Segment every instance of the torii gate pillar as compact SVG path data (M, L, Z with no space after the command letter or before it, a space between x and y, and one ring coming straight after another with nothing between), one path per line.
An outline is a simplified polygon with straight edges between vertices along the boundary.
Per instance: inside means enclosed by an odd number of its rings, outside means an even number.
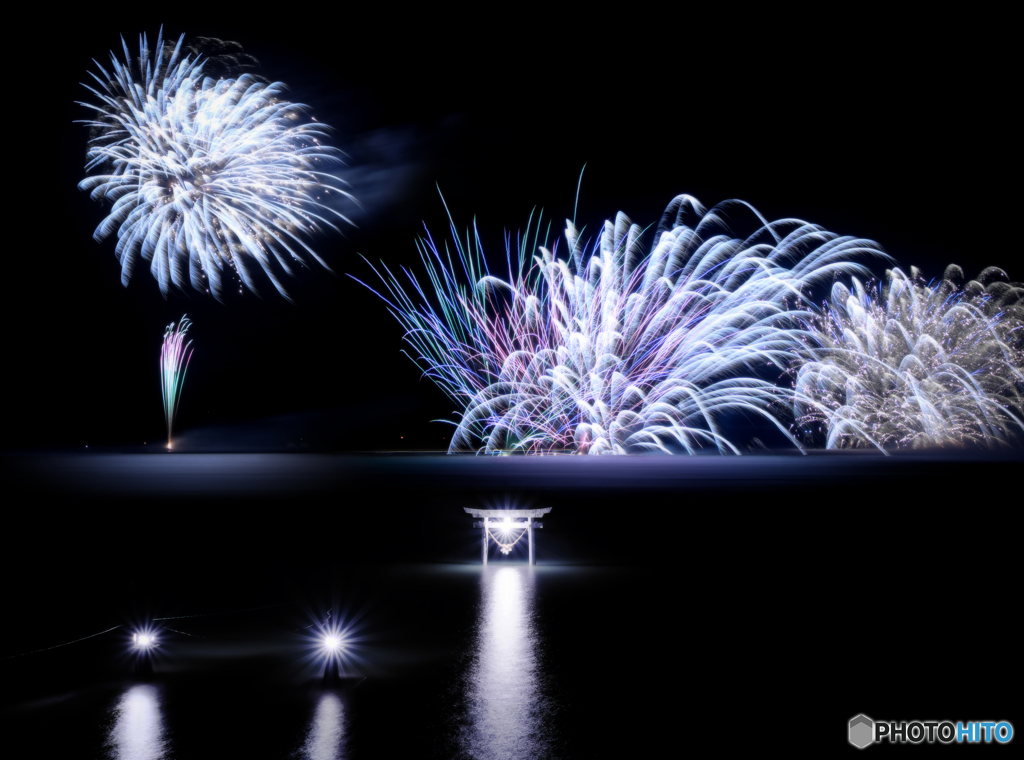
M529 565L535 565L534 550L534 545L533 541L534 537L534 528L532 518L527 518L528 544L529 549L528 560Z
M544 527L537 519L550 512L552 508L532 509L478 509L466 507L465 511L472 516L482 518L480 522L473 525L482 529L482 565L488 565L489 533L491 528L495 526L502 526L506 529L517 531L521 530L526 534L528 546L528 561L529 565L535 565L534 529Z

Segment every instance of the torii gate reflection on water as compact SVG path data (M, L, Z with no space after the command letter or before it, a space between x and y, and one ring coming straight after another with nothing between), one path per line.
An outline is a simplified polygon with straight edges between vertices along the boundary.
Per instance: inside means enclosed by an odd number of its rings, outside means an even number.
M463 510L474 517L481 518L480 522L475 522L473 526L482 528L482 559L485 566L488 562L489 541L494 540L504 554L509 554L514 546L525 535L527 539L530 565L535 565L534 540L534 529L544 527L537 520L551 511L552 507L537 509L479 509L467 507Z

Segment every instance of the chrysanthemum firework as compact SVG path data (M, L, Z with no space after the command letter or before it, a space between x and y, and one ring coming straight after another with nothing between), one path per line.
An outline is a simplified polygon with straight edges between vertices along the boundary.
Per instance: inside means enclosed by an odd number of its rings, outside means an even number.
M876 447L880 449L975 445L989 446L1011 443L1024 432L1024 320L1024 289L995 267L983 271L977 280L963 285L961 269L951 265L940 283L928 286L914 268L909 277L897 268L887 272L885 284L869 289L854 277L851 290L837 281L825 310L805 324L817 337L819 348L808 351L811 360L798 369L793 409L807 441L823 436L827 448Z
M454 229L456 255L440 251L430 237L419 244L430 280L428 291L409 273L410 290L384 268L392 313L401 322L421 368L460 408L461 414L449 450L618 453L647 449L692 452L705 447L740 453L718 423L722 414L760 415L789 437L785 407L786 392L766 376L785 368L808 337L798 326L806 291L838 274L868 271L850 259L880 252L873 242L834 234L798 219L768 222L743 201L727 201L707 213L693 197L678 196L665 212L649 253L644 253L643 232L621 214L606 224L588 255L574 224L567 221L568 258L562 261L555 250L529 243L530 227L507 258L508 278L498 278L489 272L477 235L461 244ZM758 229L742 240L727 233L725 214L732 208L753 214Z
M214 80L203 76L201 60L180 56L182 38L173 49L160 36L152 52L142 36L137 66L124 46L124 64L111 52L112 74L98 64L97 87L88 87L98 101L82 104L94 110L86 171L102 170L79 184L93 199L112 203L110 212L93 235L101 241L117 230L116 253L122 266L122 282L127 285L138 257L151 261L151 270L165 296L171 286L208 290L221 299L227 269L233 270L248 289L258 290L248 269L255 260L281 294L288 297L278 275L292 273L294 264L304 265L306 254L328 267L307 241L312 233L346 218L330 204L347 194L342 181L329 170L339 163L339 151L324 144L328 127L305 118L306 106L284 100L282 83L263 83L246 73L235 79Z

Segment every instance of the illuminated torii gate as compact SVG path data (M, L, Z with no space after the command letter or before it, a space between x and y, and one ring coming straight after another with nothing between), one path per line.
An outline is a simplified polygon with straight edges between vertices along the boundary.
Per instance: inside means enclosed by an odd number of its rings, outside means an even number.
M529 565L535 564L533 534L535 528L542 528L543 524L536 520L550 512L552 508L530 509L480 509L465 507L465 511L473 517L482 518L480 522L475 522L474 527L482 527L482 556L484 566L488 561L489 538L494 540L505 554L509 553L514 545L525 535L528 539L529 555ZM510 542L501 541L503 538Z

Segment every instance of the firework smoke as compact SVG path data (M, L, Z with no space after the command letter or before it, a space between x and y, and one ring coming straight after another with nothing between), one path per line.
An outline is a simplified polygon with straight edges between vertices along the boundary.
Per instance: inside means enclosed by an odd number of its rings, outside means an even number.
M517 256L507 251L507 279L490 274L477 235L461 244L453 227L456 252L440 251L429 236L419 244L431 285L426 289L408 272L409 290L387 269L377 273L386 284L391 311L405 329L419 366L462 410L449 451L620 453L636 450L693 451L713 445L721 452L740 452L717 424L722 414L760 415L793 441L783 417L788 414L788 393L762 377L786 368L810 338L797 321L810 319L804 292L841 274L868 272L850 259L867 254L884 256L872 241L842 237L797 219L768 222L743 201L724 202L707 213L694 198L678 195L663 215L650 253L643 252L642 231L622 214L605 226L588 256L574 223L567 222L568 259L558 259L557 252L528 242L531 232L519 238ZM726 230L726 214L731 208L754 215L758 229L747 239L735 239Z
M173 422L176 416L184 379L191 353L191 341L185 342L185 336L191 324L187 316L183 316L176 326L173 322L167 326L164 335L160 361L161 388L168 439L168 450L172 445L172 432Z
M111 202L110 212L93 234L99 242L117 230L116 254L122 266L122 283L127 285L139 256L148 261L165 297L171 286L207 290L222 299L225 269L233 270L247 289L257 292L248 267L255 261L280 293L288 299L279 274L293 275L293 265L306 265L306 254L328 268L307 241L311 234L347 218L330 205L339 197L351 198L330 168L340 163L338 150L323 144L330 128L305 118L306 107L283 99L284 85L278 82L265 84L246 72L236 79L213 79L203 75L203 60L181 55L183 36L172 49L160 36L153 52L142 35L137 65L123 42L125 64L111 52L111 73L97 63L100 73L92 75L97 86L87 86L97 102L81 104L97 112L94 118L85 122L92 130L86 170L102 170L79 184L94 200Z
M929 287L914 268L909 277L897 268L887 272L885 285L869 290L853 277L853 291L836 282L825 311L808 321L806 327L817 335L820 348L809 351L810 360L797 371L794 411L807 441L823 435L828 448L876 447L880 449L920 447L1009 444L1024 431L1022 396L1024 380L1024 288L995 267L983 271L978 279L961 287L962 271L951 265L940 283Z

